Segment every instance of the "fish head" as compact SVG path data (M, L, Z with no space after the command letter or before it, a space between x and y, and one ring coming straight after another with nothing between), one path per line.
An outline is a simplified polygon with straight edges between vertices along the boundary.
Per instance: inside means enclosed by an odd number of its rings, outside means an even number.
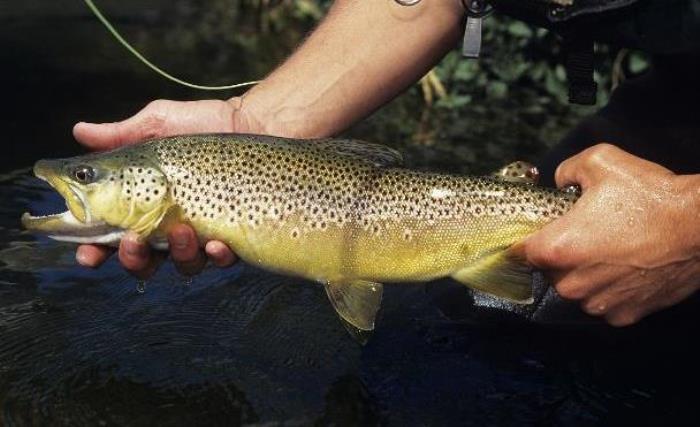
M34 165L34 174L51 185L65 199L67 211L55 215L35 216L25 213L21 219L25 228L46 234L55 239L80 243L117 244L125 230L133 230L145 237L155 229L169 207L168 184L164 174L147 156L118 150L113 152L80 156L66 159L42 160Z

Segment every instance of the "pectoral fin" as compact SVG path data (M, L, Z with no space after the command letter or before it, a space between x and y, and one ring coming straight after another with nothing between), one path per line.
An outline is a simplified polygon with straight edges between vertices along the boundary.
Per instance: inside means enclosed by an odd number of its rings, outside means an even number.
M139 234L140 237L144 239L148 238L160 225L162 221L168 214L168 213L174 209L164 204L161 204L150 211L142 214L135 224L129 226L127 227Z
M473 289L520 304L531 304L533 300L531 280L531 268L521 259L512 254L507 248L487 255L452 275L455 280Z
M498 170L491 175L495 179L510 182L524 183L533 185L537 184L539 177L539 172L537 168L530 163L522 161L516 161Z
M351 281L353 282L342 283L328 282L325 286L326 292L332 305L343 320L361 331L370 331L374 329L375 318L380 306L383 290L383 286L378 283L363 281Z

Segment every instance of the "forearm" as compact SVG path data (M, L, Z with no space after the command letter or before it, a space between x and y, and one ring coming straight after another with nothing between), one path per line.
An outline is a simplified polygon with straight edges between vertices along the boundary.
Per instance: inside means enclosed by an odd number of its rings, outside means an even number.
M395 96L429 70L459 39L463 11L460 0L425 1L414 7L402 7L391 1L365 0L337 0L323 22L288 60L261 83L235 102L241 112L236 127L279 136L320 137L334 134L346 128Z

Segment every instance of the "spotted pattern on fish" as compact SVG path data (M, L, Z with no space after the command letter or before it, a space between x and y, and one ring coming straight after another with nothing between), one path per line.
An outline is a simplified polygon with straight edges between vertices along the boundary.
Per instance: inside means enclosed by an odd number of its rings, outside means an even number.
M349 161L344 155L328 150L316 150L311 144L273 141L262 145L259 140L247 140L243 137L235 145L215 139L178 144L162 143L153 146L161 162L161 169L169 179L172 199L182 208L187 219L194 220L200 217L238 223L254 228L269 220L284 222L291 216L300 217L301 223L292 237L298 237L305 231L345 225L351 221L364 176L375 166L369 161Z
M214 239L223 241L245 261L267 269L323 283L333 306L344 320L360 330L371 330L382 296L382 283L421 281L450 277L476 290L521 303L532 302L529 269L509 248L568 210L579 195L534 186L536 171L516 162L502 169L497 177L468 177L401 168L401 157L396 151L379 145L345 140L297 140L260 136L227 134L180 136L161 139L104 153L36 163L35 172L50 182L66 199L70 212L44 217L23 216L24 225L37 230L61 233L61 239L83 243L113 242L126 230L133 230L159 248L174 223L185 222L192 226L201 242ZM89 171L90 180L76 175L77 171Z
M186 219L195 220L202 217L255 228L267 221L285 222L290 217L301 218L299 225L290 232L295 239L309 231L354 224L371 233L380 234L385 233L390 223L407 217L428 223L467 216L521 216L528 220L538 217L555 218L567 211L573 199L562 197L561 193L524 185L518 186L487 178L470 178L390 167L377 167L374 162L347 155L331 146L320 151L316 142L283 140L272 138L239 136L235 144L213 136L195 139L165 140L150 145L159 158L160 168L169 180L171 198L183 209ZM408 228L402 233L406 241L411 239L412 231Z

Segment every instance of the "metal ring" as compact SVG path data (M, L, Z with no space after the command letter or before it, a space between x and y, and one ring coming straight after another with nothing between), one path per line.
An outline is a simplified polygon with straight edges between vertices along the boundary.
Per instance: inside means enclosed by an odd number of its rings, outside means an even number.
M493 7L490 6L486 0L461 0L462 3L468 15L474 18L483 18L489 16L493 11Z
M398 4L404 6L413 6L419 3L422 0L393 0Z

